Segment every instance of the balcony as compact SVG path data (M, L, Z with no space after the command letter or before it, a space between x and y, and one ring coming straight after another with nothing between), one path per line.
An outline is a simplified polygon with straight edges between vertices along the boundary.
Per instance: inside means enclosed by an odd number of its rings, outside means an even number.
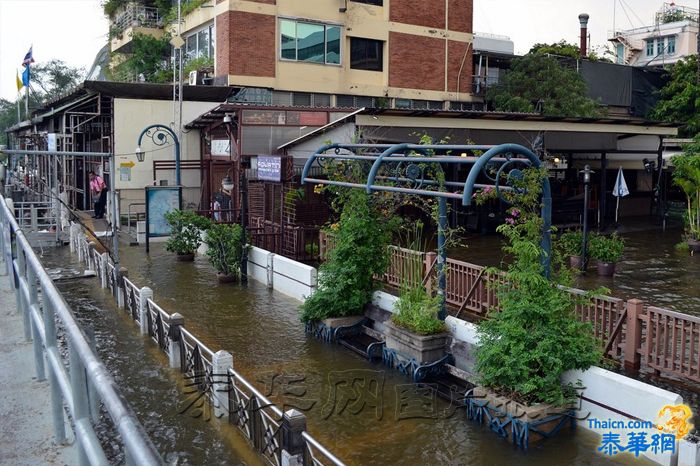
M110 24L110 44L112 52L129 53L131 46L131 40L134 33L141 33L158 37L162 37L164 33L163 27L165 23L164 19L159 13L157 8L145 6L137 3L130 3L121 10L117 12Z
M473 75L472 78L472 92L474 96L485 97L488 89L498 84L500 80L498 76L485 76Z

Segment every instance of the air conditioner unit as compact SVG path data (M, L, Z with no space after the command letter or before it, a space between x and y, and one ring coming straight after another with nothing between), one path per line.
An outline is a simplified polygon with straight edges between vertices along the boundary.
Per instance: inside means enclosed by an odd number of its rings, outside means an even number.
M197 72L198 71L194 70L189 73L189 85L197 85Z

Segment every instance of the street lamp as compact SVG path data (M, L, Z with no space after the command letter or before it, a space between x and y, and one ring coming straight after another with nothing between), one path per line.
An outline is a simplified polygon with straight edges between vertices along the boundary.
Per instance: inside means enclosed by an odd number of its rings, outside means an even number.
M585 165L584 169L578 173L583 174L584 190L584 199L583 222L582 254L581 271L585 273L588 263L588 210L590 194L590 188L591 176L594 172L591 170L589 165Z
M160 124L153 124L143 129L137 140L137 147L135 151L135 155L140 163L145 159L145 154L141 148L141 143L144 136L146 136L152 140L155 145L160 146L164 146L168 141L168 135L172 138L175 148L175 160L176 182L176 186L181 186L180 165L180 143L178 138L174 131L168 127Z

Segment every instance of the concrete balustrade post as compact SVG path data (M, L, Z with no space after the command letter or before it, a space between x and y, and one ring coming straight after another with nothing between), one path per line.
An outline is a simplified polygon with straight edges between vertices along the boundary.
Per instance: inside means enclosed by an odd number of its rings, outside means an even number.
M431 293L433 288L433 282L431 274L431 271L437 257L437 252L427 252L425 255L424 264L424 268L423 277L429 277L425 282L425 288L428 293Z
M275 254L270 252L267 256L267 270L266 268L267 276L267 287L272 290L274 283L274 258Z
M108 269L107 265L109 261L109 256L106 252L102 254L101 253L100 268L99 273L101 288L105 289L108 285Z
M642 337L642 324L641 320L644 310L644 303L638 299L630 299L627 303L626 337L624 351L624 367L625 371L631 374L638 374L641 364L641 356L638 350L640 349Z
M304 464L304 456L305 442L302 436L302 432L306 431L306 416L301 412L294 409L290 409L283 414L282 422L280 427L281 431L282 464L286 464L293 466Z
M117 272L116 283L115 287L117 304L119 308L124 309L125 307L125 291L126 286L124 282L124 277L128 278L128 270L122 266Z
M169 340L168 350L169 366L172 368L181 368L181 356L180 341L181 339L180 330L184 325L184 317L178 313L174 313L169 317L170 329L167 337Z
M39 328L32 317L32 308L39 310L38 295L38 281L35 272L29 264L27 267L27 278L26 280L29 293L29 301L26 305L26 310L30 321L35 361L35 367L38 381L45 381L45 375L43 345Z
M92 271L96 273L97 273L97 270L95 270L94 262L92 259L96 253L96 243L91 241L88 245L88 251L87 260L88 270Z
M228 371L233 368L233 356L227 351L220 350L213 355L212 366L212 377L213 381L212 386L212 398L215 417L220 418L228 416L228 403L230 386L229 381Z
M74 223L71 223L69 229L69 244L70 252L73 253L75 252L75 227Z
M153 297L153 291L148 287L142 287L140 291L139 307L139 311L140 331L141 335L148 335L148 320L149 316L148 305L147 301Z

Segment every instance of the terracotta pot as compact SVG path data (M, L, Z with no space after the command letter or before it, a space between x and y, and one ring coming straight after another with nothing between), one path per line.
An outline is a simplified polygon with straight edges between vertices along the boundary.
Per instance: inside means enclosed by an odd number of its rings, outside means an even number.
M692 239L688 239L687 242L690 251L694 254L700 252L700 240Z
M232 283L237 282L238 278L236 275L228 275L220 273L217 274L218 280L219 284Z
M570 256L569 259L569 264L572 269L579 270L581 269L583 264L583 260L581 256Z
M177 260L180 261L193 261L195 256L194 252L189 254L178 254L177 256Z
M616 263L611 263L607 262L597 261L597 272L599 276L607 277L611 277L615 274Z

